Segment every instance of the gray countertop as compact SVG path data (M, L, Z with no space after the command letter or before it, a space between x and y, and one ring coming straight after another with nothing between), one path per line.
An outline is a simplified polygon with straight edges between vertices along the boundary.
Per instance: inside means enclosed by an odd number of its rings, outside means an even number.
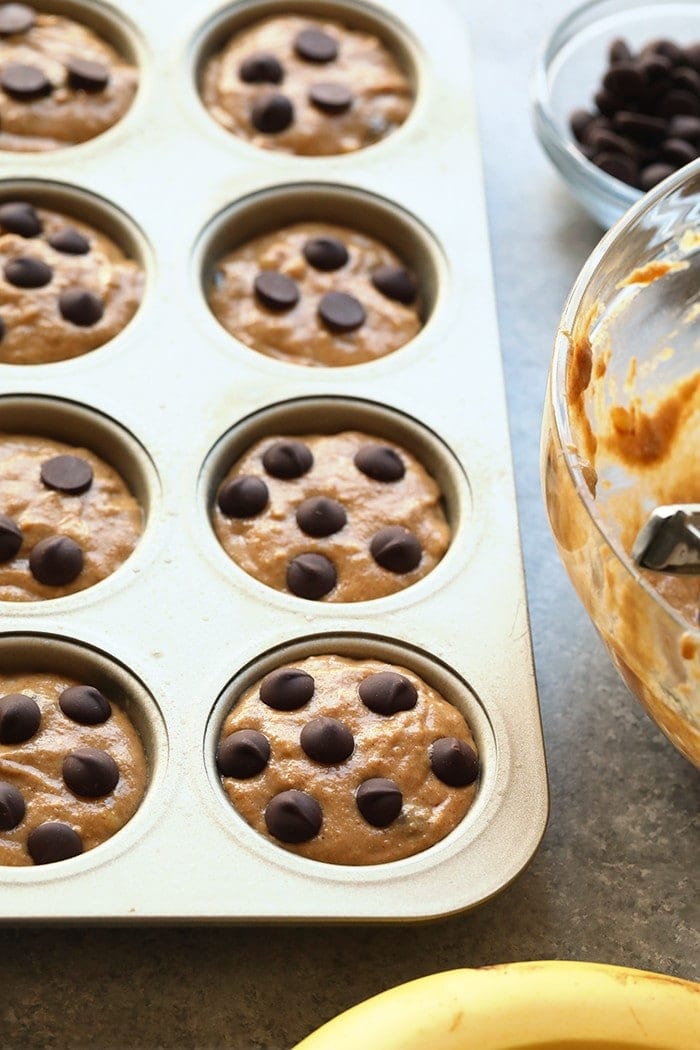
M698 869L698 777L648 719L618 679L558 560L544 512L538 469L539 425L553 335L565 296L601 232L570 196L538 148L530 123L527 94L530 69L538 42L571 5L554 0L525 5L519 0L457 0L469 27L474 55L495 281L536 665L551 786L551 817L543 842L531 865L508 890L473 912L434 924L403 927L0 929L0 1020L4 1047L198 1047L283 1050L338 1012L386 988L438 970L541 958L596 960L700 979L696 873Z

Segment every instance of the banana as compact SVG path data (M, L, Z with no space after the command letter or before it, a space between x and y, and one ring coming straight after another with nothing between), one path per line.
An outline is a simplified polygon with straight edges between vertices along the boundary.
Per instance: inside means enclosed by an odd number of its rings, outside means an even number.
M557 961L541 961L501 965L482 969L459 969L434 974L394 987L346 1011L297 1044L294 1050L537 1050L700 1050L700 984L636 969L593 963Z

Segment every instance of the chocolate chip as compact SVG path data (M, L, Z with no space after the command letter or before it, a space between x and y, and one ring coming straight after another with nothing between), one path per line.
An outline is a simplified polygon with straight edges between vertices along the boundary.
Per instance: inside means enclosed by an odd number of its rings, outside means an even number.
M288 480L299 478L308 472L313 464L313 456L311 450L303 442L292 440L281 440L272 444L264 453L262 459L263 465L268 474L279 479Z
M389 265L384 265L372 273L372 283L376 289L388 298L409 305L415 301L418 291L415 280L407 270L401 267Z
M105 751L91 747L82 747L74 750L64 759L62 769L64 782L73 793L81 797L96 798L104 796L113 791L119 781L119 768L113 758Z
M698 157L698 148L682 138L668 138L661 144L661 152L663 159L676 168L681 167L690 162Z
M67 494L76 495L87 491L91 486L93 479L93 471L89 462L82 457L66 454L53 457L42 464L40 473L43 484L50 489L57 490Z
M309 27L297 33L294 43L294 48L298 56L309 62L324 64L335 60L338 54L338 46L335 40L327 33L317 28Z
M328 717L318 717L309 722L302 728L300 736L300 744L305 753L313 760L321 764L330 765L342 762L350 756L354 749L354 739L352 733L343 723L336 719Z
M220 510L227 517L240 519L253 517L262 512L269 502L269 494L267 486L262 479L254 476L241 476L223 484L218 493L217 502Z
M325 537L333 534L341 530L347 522L347 514L341 503L326 497L320 496L304 500L296 510L296 520L299 527L305 534L315 537Z
M579 143L585 143L585 134L591 123L595 119L593 114L583 108L579 108L571 112L569 119L569 125L574 136Z
M341 292L329 292L322 297L318 305L318 313L321 320L332 333L345 333L353 331L361 326L366 320L365 310L360 302L352 295Z
M665 136L668 124L664 119L644 114L625 111L616 114L614 122L615 129L634 143L640 143L644 145L656 145L662 141Z
M700 117L691 115L680 114L673 117L670 122L668 129L670 137L683 139L697 146L700 146Z
M374 480L387 483L402 479L405 474L405 466L399 454L392 447L375 445L365 445L355 454L354 461L355 466L363 473Z
M5 65L0 72L0 85L6 94L19 101L26 102L32 101L50 94L52 90L52 85L41 69L32 65L20 63Z
M360 698L365 706L375 713L388 717L400 711L409 710L416 706L418 698L418 693L414 684L403 675L396 672L387 671L373 674L364 679L359 685L358 690Z
M632 60L633 56L631 51L626 41L622 38L616 38L611 43L608 50L608 58L611 65L619 62L628 62Z
M46 822L33 829L29 834L27 840L27 848L35 864L44 864L57 862L71 858L82 853L83 849L82 839L71 826L62 822Z
M254 127L263 134L277 134L282 132L290 126L294 119L294 109L292 103L288 97L281 93L272 93L257 99L253 104L251 112L251 120Z
M403 795L395 782L384 778L372 778L361 783L357 789L355 796L357 807L364 819L371 825L377 827L387 827L397 818L401 811L403 803Z
M8 694L0 698L0 744L16 744L25 742L35 735L39 727L41 719L40 709L36 701L31 697L21 694Z
M323 272L329 272L337 270L344 266L348 261L349 257L348 251L342 241L337 238L329 236L319 236L306 240L303 249L303 254L307 262L316 269Z
M270 745L268 739L259 731L248 729L244 729L232 733L219 743L216 756L217 768L222 776L240 779L249 779L255 776L265 768L270 758Z
M68 81L70 87L76 90L82 90L89 93L98 93L104 90L109 82L110 74L108 67L97 61L80 58L73 58L67 63Z
M289 563L286 576L287 585L290 591L297 596L311 600L318 600L333 590L337 582L337 576L335 568L332 562L321 554L307 553L298 556Z
M671 81L676 87L687 90L696 95L700 94L700 74L693 69L686 66L682 66L672 70L670 76Z
M646 55L653 54L660 55L668 59L672 65L678 65L683 59L684 55L682 50L674 41L664 38L649 41L642 49L641 54Z
M271 799L265 810L265 823L270 834L280 841L291 844L296 844L308 841L319 833L323 820L322 810L318 802L309 794L299 790L291 789L278 794Z
M35 14L32 8L22 3L7 3L0 5L0 36L9 36L26 32L35 25Z
M100 298L93 292L78 288L71 288L60 293L59 300L59 307L61 314L65 320L79 327L91 327L103 317L104 307Z
M593 160L595 165L613 177L632 186L636 185L637 179L637 165L631 158L622 154L605 151L594 155Z
M278 84L282 82L284 74L282 65L274 54L260 51L252 54L245 58L239 67L239 78L246 83L269 83Z
M322 82L311 86L308 93L309 101L318 109L325 113L332 115L338 115L347 111L353 104L354 96L351 90L344 85L332 82Z
M399 526L387 526L374 535L370 544L370 551L375 561L383 568L396 574L404 574L410 572L418 566L422 557L422 551L419 541L409 530Z
M4 268L4 275L7 281L16 287L25 288L36 288L46 286L53 279L53 271L46 263L39 259L28 256L20 256L7 262Z
M286 711L295 710L305 705L313 696L315 688L315 682L312 676L296 667L284 667L272 672L265 677L260 685L260 700L272 709Z
M65 227L54 234L48 237L48 243L56 250L64 254L77 255L87 254L90 250L90 243L87 238L75 229L71 227Z
M0 562L5 562L13 559L20 549L23 541L23 536L21 530L11 518L5 515L0 515Z
M38 542L29 555L29 564L32 574L39 582L49 586L62 586L70 583L78 577L82 571L84 563L83 551L75 541L66 536L54 535Z
M260 273L255 277L254 284L255 295L262 304L269 309L276 311L286 311L294 307L299 299L299 292L296 282L287 276L271 269Z
M7 232L14 233L25 238L32 238L42 233L43 225L33 205L27 202L13 201L0 206L0 227Z
M17 788L4 781L0 781L0 830L5 831L11 830L21 823L24 817L26 809L23 796Z
M656 163L643 168L639 175L639 184L641 189L646 192L651 189L674 172L675 168L671 165L666 163Z
M699 116L700 112L700 99L690 91L679 89L675 89L666 93L656 108L657 115L668 118L681 114Z
M463 787L472 784L477 778L479 771L479 763L477 755L473 748L465 742L455 737L446 737L435 740L430 749L430 762L433 773L444 783L452 787Z
M61 694L58 702L63 713L73 721L83 725L95 725L105 723L111 716L111 706L109 702L99 690L93 686L79 685L66 688Z
M629 62L618 62L607 71L602 82L604 90L614 97L621 100L628 100L638 98L645 86L645 77L636 64Z

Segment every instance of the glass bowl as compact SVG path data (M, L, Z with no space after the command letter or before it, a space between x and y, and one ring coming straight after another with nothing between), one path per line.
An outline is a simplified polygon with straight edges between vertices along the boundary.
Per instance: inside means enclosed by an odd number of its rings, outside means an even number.
M574 10L558 25L540 49L534 69L531 87L533 120L540 143L576 198L603 227L608 227L642 196L642 191L614 177L595 165L584 155L570 128L570 116L577 109L595 110L593 97L608 66L608 54L611 42L623 38L635 53L652 41L660 39L670 40L685 46L700 41L700 4L695 0L594 0Z
M700 161L693 162L644 196L601 240L582 270L565 305L556 337L545 405L541 445L542 482L550 525L564 566L623 679L667 737L693 764L700 766L700 575L672 576L639 568L629 553L640 527L656 505L700 503Z

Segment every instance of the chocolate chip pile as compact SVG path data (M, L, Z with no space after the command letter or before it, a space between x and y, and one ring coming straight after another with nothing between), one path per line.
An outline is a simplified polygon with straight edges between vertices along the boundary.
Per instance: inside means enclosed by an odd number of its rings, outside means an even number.
M216 752L217 767L232 802L250 823L287 848L297 846L304 855L336 863L377 863L418 852L442 838L461 819L472 800L480 766L470 730L459 712L413 673L374 661L359 661L330 656L309 658L299 666L287 666L274 671L248 691L226 720Z
M577 109L570 115L570 127L584 155L605 172L631 186L647 191L675 171L700 156L700 42L681 47L672 40L660 39L649 42L634 54L625 40L617 39L611 43L608 54L609 66L594 97L596 110Z

